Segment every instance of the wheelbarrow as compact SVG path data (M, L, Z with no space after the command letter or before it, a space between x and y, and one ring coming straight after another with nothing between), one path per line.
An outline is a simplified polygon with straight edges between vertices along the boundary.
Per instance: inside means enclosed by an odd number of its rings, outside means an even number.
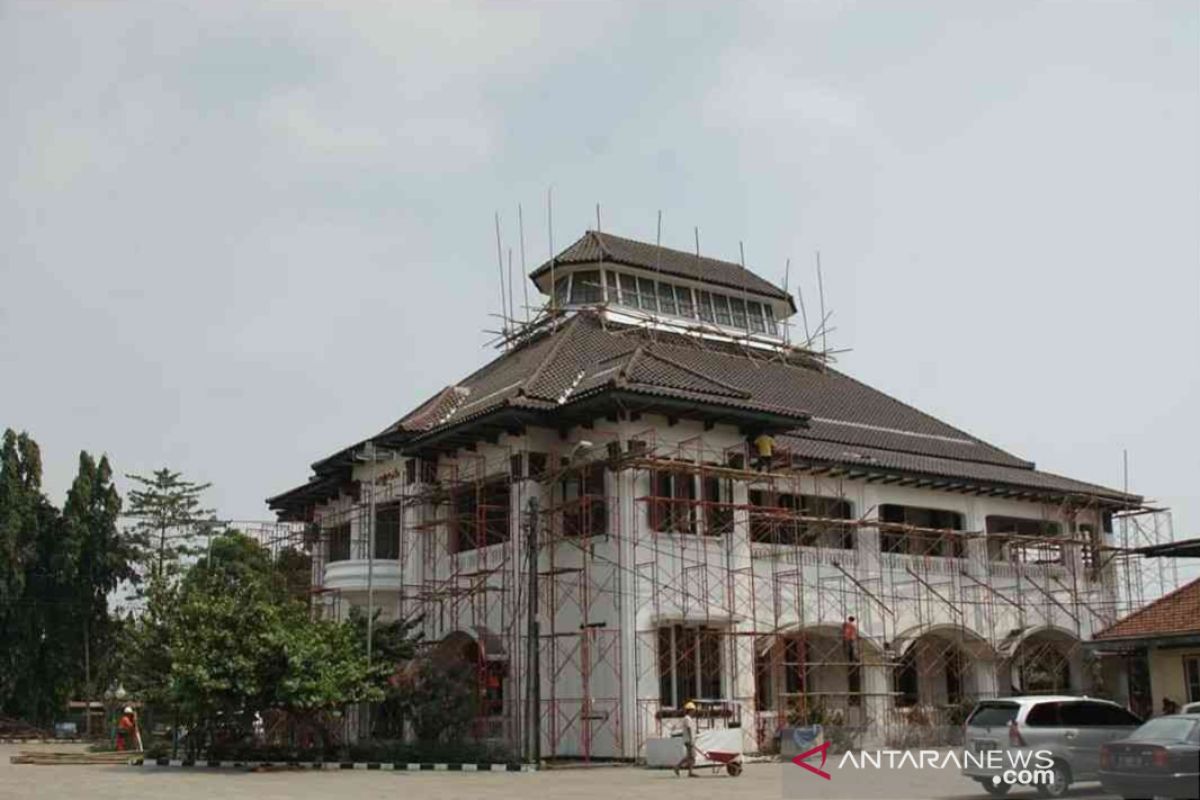
M696 737L694 744L696 753L695 765L697 768L712 767L714 774L724 768L729 776L736 777L743 772L742 731L736 728L718 728L700 732Z

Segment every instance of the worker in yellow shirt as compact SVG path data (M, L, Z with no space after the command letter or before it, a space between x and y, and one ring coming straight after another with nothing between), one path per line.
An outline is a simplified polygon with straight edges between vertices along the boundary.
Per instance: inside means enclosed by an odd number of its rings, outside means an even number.
M774 446L774 438L767 434L763 433L753 437L752 442L756 456L755 465L757 470L761 472L765 472L769 470L773 456Z

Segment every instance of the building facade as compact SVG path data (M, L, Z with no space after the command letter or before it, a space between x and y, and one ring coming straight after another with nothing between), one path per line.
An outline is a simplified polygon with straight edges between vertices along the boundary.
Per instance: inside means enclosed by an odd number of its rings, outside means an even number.
M690 700L707 700L704 715L742 725L748 750L770 749L781 729L818 721L865 742L889 742L914 727L961 723L962 710L977 698L1017 693L1080 691L1121 697L1123 679L1079 646L1118 617L1122 559L1113 524L1146 512L1138 496L1039 471L1033 465L838 372L813 345L820 333L796 334L796 307L788 293L739 265L590 231L530 276L546 304L530 322L509 327L500 356L378 433L314 464L311 480L268 501L281 519L308 525L314 558L314 608L328 616L371 605L386 619L420 617L426 640L441 657L465 660L478 670L479 736L523 743L537 730L542 756L638 758ZM851 616L857 636L848 647L843 626Z

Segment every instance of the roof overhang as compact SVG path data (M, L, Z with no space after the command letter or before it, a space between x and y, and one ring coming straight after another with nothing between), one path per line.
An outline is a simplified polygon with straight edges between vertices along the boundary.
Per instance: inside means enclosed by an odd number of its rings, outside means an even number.
M1200 558L1200 537L1184 540L1135 548L1133 552L1149 558L1163 557L1168 558Z
M1100 651L1110 651L1115 653L1128 652L1149 648L1159 648L1190 647L1200 645L1200 631L1180 634L1169 634L1095 639L1084 642L1084 646L1090 649Z
M1012 483L942 475L879 465L806 458L798 458L791 463L793 469L813 474L864 480L870 483L884 483L899 486L1023 500L1037 502L1058 502L1071 499L1113 510L1133 508L1140 505L1142 498L1135 496L1115 497L1098 494L1066 493Z

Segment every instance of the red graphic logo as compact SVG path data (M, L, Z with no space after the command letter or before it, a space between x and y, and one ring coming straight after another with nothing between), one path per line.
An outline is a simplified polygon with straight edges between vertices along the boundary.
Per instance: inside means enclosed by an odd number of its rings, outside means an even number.
M807 763L807 759L819 753L821 758L820 767L824 767L830 742L826 742L818 746L814 747L807 751L797 755L792 759L792 763L813 773L826 780L831 780L831 775L820 768Z

